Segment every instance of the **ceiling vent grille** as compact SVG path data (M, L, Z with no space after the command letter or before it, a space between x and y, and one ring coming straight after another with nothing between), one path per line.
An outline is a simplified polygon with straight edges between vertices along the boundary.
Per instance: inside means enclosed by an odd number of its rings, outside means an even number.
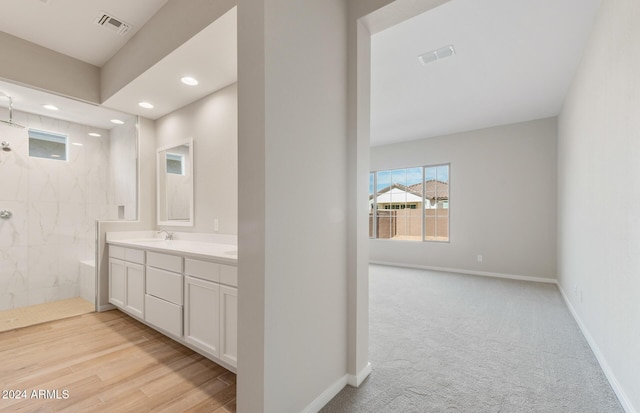
M121 36L125 35L132 26L126 23L121 20L114 17L108 13L101 11L97 17L94 21L94 23L116 33Z

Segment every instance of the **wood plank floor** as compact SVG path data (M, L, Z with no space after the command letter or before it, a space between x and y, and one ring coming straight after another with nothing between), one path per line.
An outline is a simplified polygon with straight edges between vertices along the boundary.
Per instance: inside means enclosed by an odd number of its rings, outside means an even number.
M0 412L199 412L236 413L236 376L213 362L116 310L100 313L94 313L0 333ZM16 390L22 398L16 398Z

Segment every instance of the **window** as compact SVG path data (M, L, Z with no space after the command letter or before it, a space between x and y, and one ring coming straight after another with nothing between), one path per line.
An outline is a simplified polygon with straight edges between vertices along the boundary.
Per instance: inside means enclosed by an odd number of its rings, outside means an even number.
M369 238L420 241L449 241L449 165L435 165L422 167L391 170L374 172L370 173L369 186Z
M449 165L440 165L436 166L425 167L424 196L425 200L424 219L424 240L433 241L449 241Z
M181 175L185 175L185 170L184 155L179 154L166 153L167 169L167 173Z
M29 143L29 156L57 160L67 160L67 135L37 130L35 129L28 129Z

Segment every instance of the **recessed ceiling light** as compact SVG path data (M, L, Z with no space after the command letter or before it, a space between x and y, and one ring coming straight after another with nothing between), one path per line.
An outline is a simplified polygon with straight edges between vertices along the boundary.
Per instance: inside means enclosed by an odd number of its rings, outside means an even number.
M90 136L95 137L101 137L101 134L93 132L87 134Z
M198 84L198 82L195 78L187 76L181 78L181 82L187 85L194 86Z
M139 106L146 109L150 109L154 108L154 105L148 102L142 101L138 103Z
M424 65L449 57L456 54L455 49L453 45L449 45L444 47L422 54L418 56L418 60Z
M121 120L117 119L112 119L111 122L115 124L121 125L125 123Z
M53 105L49 104L45 104L41 106L45 107L43 108L50 110L55 111L59 110L59 108Z
M78 142L73 142L72 145L79 146L83 146L83 144Z

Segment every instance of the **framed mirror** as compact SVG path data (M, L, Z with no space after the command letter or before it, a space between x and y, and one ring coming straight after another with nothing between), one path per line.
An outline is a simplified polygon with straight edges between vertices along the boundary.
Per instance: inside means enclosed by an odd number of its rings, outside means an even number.
M157 150L157 207L158 225L169 226L193 226L194 214L193 139L189 139L173 146L162 147Z

